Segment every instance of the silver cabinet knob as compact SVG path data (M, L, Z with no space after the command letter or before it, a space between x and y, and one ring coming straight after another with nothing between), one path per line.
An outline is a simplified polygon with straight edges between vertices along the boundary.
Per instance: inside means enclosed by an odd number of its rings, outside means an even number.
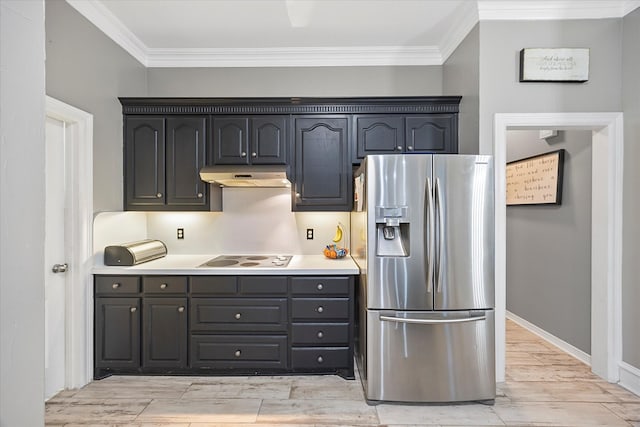
M412 147L411 145L407 147L407 150L412 151L413 151L413 145Z
M166 283L162 283L160 286L160 289L165 289L167 288L167 284Z
M183 313L185 309L186 308L182 306L178 308L178 312L181 313Z
M296 195L297 198L300 198L301 197L301 193L297 192Z
M203 193L199 192L198 194L197 192L197 198L203 198Z
M322 356L318 356L317 358L317 362L319 363L323 363L324 360Z
M317 290L323 290L323 285L322 283L318 283L317 286Z
M236 357L240 357L241 355L241 350L236 350L234 354L235 356Z
M234 319L240 319L241 317L241 313L236 313L234 317L236 318Z
M325 336L324 335L322 331L318 331L317 334L317 338L321 339Z
M113 289L117 289L121 286L120 283L113 283L112 286Z
M131 307L130 310L131 313L133 313L137 311L137 307Z
M52 267L52 272L55 273L62 273L66 272L68 268L68 264L66 263L62 264L54 264Z
M320 306L317 308L317 312L319 313L322 313L324 310L322 306Z
M396 149L398 151L402 151L402 146L397 146Z
M256 156L257 158L257 153L256 152L252 152L251 155L251 156L255 158Z
M246 157L247 153L243 151L242 153L241 151L241 157Z
M158 198L162 198L162 193L157 193L156 196Z

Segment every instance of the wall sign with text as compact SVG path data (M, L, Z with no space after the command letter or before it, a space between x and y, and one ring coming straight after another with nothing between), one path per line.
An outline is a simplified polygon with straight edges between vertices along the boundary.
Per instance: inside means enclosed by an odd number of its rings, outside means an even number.
M565 149L559 150L507 163L506 170L506 205L520 205L561 204L563 168Z
M579 83L588 81L589 75L589 48L525 48L520 51L520 71L519 78L520 82L577 82Z

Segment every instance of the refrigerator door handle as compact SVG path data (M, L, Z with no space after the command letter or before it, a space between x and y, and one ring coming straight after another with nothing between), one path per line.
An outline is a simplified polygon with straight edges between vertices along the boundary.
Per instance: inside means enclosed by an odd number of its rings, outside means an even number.
M421 319L401 318L389 316L380 315L380 321L388 321L401 323L424 324L444 324L459 323L472 322L486 320L486 316L469 317L465 318L445 319Z
M427 227L425 227L427 244L427 254L426 258L427 262L427 293L431 293L433 288L433 280L434 258L435 245L434 204L432 187L430 178L426 178L426 195L425 199L427 218Z
M442 288L442 275L443 263L444 241L444 232L443 209L441 197L440 178L435 178L435 201L438 212L437 219L438 217L438 226L439 230L438 235L437 266L435 277L436 275L436 292L440 293Z

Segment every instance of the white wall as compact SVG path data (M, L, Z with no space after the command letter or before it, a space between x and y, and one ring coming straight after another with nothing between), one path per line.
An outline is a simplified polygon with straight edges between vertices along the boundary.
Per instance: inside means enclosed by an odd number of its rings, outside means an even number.
M44 219L45 181L44 176L45 58L44 1L1 0L0 5L0 251L0 422L1 427L26 426L39 426L44 424Z

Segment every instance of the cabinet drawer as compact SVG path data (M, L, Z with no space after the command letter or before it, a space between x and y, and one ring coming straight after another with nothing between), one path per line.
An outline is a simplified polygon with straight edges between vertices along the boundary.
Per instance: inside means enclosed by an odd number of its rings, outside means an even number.
M349 298L292 298L292 319L309 319L313 320L322 319L343 319L347 320L349 317Z
M286 369L288 364L287 355L288 349L286 335L255 335L251 336L231 335L192 335L191 340L191 368L231 368L246 369L261 368Z
M349 277L320 277L294 277L291 282L293 295L349 295Z
M160 295L169 294L186 294L187 290L187 277L175 276L150 276L142 278L142 289L145 294L156 294Z
M140 292L140 280L139 276L95 276L95 293L98 295L104 295L135 294Z
M287 277L271 276L241 276L238 278L240 294L247 295L264 295L268 294L273 295L287 295Z
M236 294L238 290L237 287L237 281L235 276L190 276L190 290L192 295L227 295L231 296Z
M190 321L191 329L195 331L282 331L287 329L287 299L253 299L249 298L235 299L191 298Z
M293 369L328 369L345 368L349 367L349 347L314 347L312 348L292 348L291 365Z
M311 345L315 346L332 345L349 345L349 323L296 323L292 325L291 334L291 339L292 345Z

